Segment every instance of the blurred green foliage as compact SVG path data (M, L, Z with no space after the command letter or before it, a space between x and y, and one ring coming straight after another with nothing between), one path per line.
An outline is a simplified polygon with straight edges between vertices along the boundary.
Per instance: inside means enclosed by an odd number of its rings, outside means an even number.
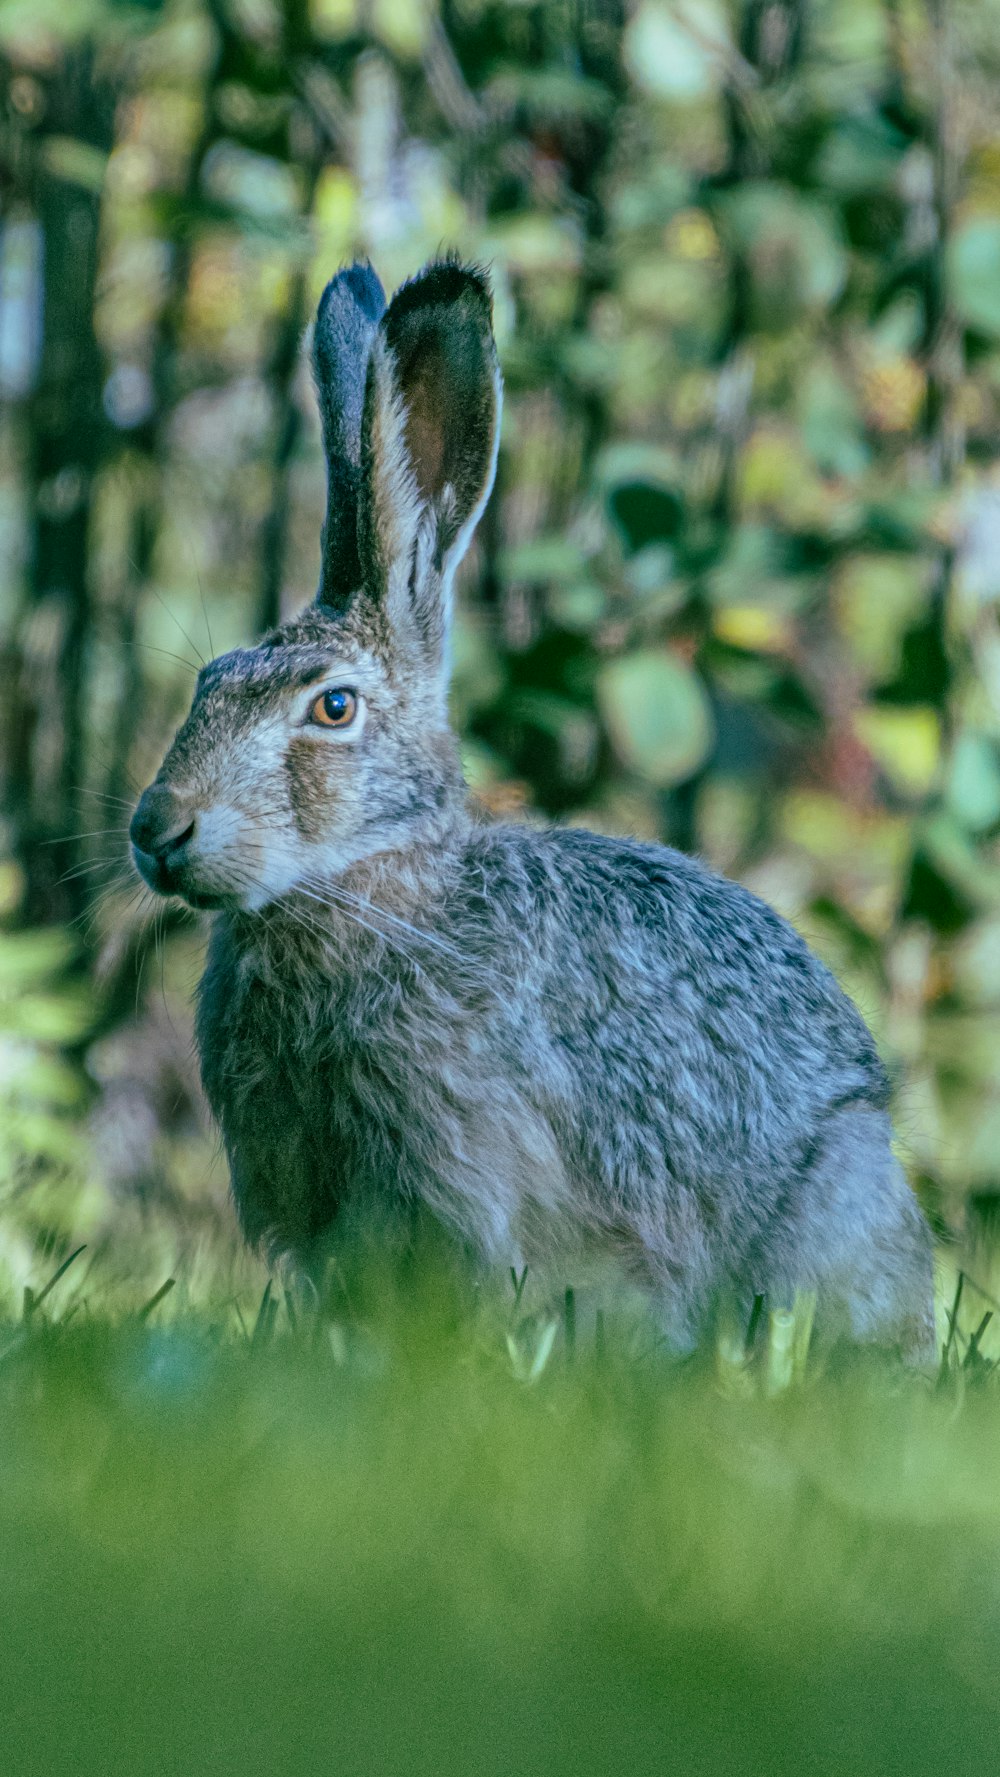
M798 922L860 1001L897 1076L900 1141L925 1203L947 1225L996 1191L1000 1111L1000 494L992 459L1000 402L1000 124L990 99L1000 67L997 0L480 0L172 0L168 3L4 6L0 262L0 600L6 926L0 951L0 1028L5 1046L3 1167L21 1204L72 1178L105 1195L108 1228L137 1202L225 1219L224 1182L212 1164L187 1046L198 932L133 900L124 847L129 808L183 710L198 657L246 639L311 595L317 575L324 470L301 340L323 281L345 259L368 253L390 287L445 244L490 263L507 396L498 488L465 575L455 646L454 707L473 787L490 805L672 840L745 880Z
M579 1348L571 1361L560 1335L532 1384L512 1375L497 1322L511 1317L513 1339L538 1350L537 1334L508 1302L475 1309L433 1268L394 1294L381 1279L379 1317L366 1328L265 1312L235 1341L215 1312L171 1317L172 1295L142 1318L87 1323L78 1260L0 1346L0 1520L5 1582L0 1710L7 1767L29 1777L126 1770L133 1776L325 1771L441 1777L638 1772L747 1773L981 1777L995 1758L999 1427L995 1391L956 1371L936 1393L857 1376L773 1399L713 1389L701 1374L670 1372L651 1351L608 1339L601 1360Z

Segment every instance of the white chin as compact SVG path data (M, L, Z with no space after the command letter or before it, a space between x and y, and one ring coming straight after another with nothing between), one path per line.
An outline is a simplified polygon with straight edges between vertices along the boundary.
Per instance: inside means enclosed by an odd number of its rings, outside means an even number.
M261 910L272 902L283 891L279 889L273 889L266 885L259 885L245 891L241 896L238 904L241 910L247 912L255 912Z
M260 911L294 890L305 873L300 859L295 865L281 871L275 870L265 878L246 884L239 897L239 904L242 910L248 912Z

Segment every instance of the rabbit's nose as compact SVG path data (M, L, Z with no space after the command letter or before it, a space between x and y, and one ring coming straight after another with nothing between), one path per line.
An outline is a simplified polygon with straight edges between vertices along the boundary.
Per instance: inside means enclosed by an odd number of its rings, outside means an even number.
M143 792L130 825L130 838L136 849L162 862L180 850L194 834L195 822L189 809L167 785L154 784Z

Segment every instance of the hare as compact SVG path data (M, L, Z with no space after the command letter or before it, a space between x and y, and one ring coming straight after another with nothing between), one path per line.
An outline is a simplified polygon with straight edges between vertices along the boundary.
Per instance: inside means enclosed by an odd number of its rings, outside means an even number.
M320 300L312 350L329 476L318 600L257 644L216 658L200 673L192 707L130 825L135 861L149 887L214 913L195 1026L205 1089L224 1138L238 1214L247 1240L308 1267L344 1211L417 1207L432 1214L480 1263L572 1269L603 1257L650 1294L673 1349L692 1350L723 1297L785 1299L796 1287L815 1289L830 1333L925 1360L934 1350L931 1234L891 1150L887 1078L863 1018L791 926L752 894L672 849L579 831L490 822L470 807L446 707L453 578L492 489L502 396L485 275L451 259L431 264L387 301L373 270L357 264L335 276Z

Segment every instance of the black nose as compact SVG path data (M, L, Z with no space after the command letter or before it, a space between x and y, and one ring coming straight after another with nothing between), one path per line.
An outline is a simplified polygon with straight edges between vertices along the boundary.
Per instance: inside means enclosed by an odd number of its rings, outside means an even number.
M152 784L142 795L130 825L130 838L136 849L159 860L164 860L181 849L194 833L195 821L189 809L168 785Z

